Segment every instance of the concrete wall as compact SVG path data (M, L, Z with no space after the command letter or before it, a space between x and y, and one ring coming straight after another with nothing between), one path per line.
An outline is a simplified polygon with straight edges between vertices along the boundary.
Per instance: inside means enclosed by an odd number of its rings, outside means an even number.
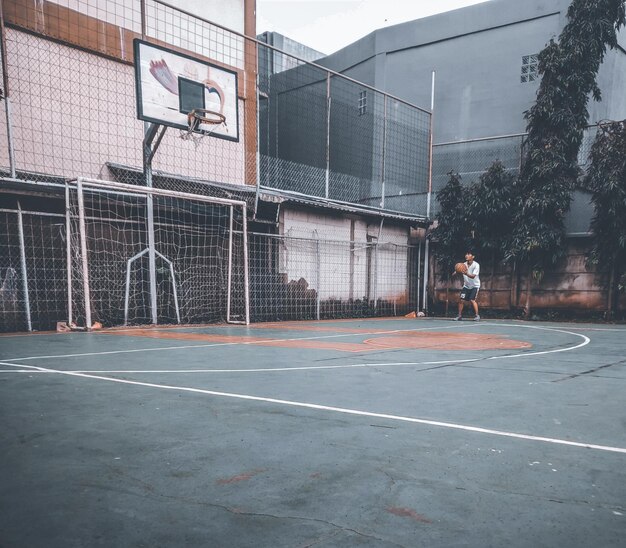
M404 304L408 297L409 285L407 273L411 257L408 246L409 228L398 226L384 226L380 233L380 223L357 218L350 218L340 214L322 213L312 210L288 208L281 210L280 232L285 238L280 254L280 269L287 283L305 280L309 289L318 291L321 299L347 300L354 299L372 300L381 299ZM377 250L372 246L376 241L380 244Z
M589 238L569 238L566 260L547 273L539 285L533 283L531 289L531 308L540 309L552 309L572 312L589 311L606 311L608 293L603 286L605 282L604 275L598 272L596 268L587 266L586 259L589 249ZM514 273L510 267L496 264L495 272L489 257L476 256L477 261L481 264L481 290L479 294L478 302L481 307L505 310L521 308L525 307L527 278L523 265ZM434 262L435 288L435 306L441 307L446 301L446 287L449 287L448 296L449 302L458 303L458 293L462 284L458 279L452 280L449 284L442 280L439 267ZM626 307L626 295L622 295L620 305L623 311Z
M12 106L13 136L18 170L68 177L108 177L106 163L111 162L140 168L142 164L142 145L144 125L136 116L134 68L126 64L62 45L28 33L7 29L8 67ZM169 129L154 159L154 168L179 175L237 184L245 183L245 109L239 100L240 142L208 138L196 149L193 143L182 141L177 130ZM0 166L9 166L5 116L0 116Z

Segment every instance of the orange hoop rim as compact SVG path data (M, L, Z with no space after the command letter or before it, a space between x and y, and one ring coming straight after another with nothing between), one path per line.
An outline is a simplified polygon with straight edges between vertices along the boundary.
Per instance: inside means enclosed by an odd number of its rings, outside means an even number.
M198 124L217 125L225 123L226 117L222 113L208 109L193 109L188 115L188 120L190 129L195 129Z

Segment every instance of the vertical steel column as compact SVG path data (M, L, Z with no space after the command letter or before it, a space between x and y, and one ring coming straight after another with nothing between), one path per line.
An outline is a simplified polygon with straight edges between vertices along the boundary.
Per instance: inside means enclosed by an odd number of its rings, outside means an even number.
M68 312L68 327L70 327L73 322L72 283L72 266L71 243L71 222L70 193L69 186L66 182L65 187L66 217L66 258L67 280Z
M146 11L145 0L140 0L140 6L141 28L141 36L142 40L145 40L146 36Z
M384 218L381 218L379 228L378 235L374 249L374 284L373 282L374 290L374 309L377 310L378 290L378 286L379 254L379 247L380 241L382 237L382 233Z
M27 326L28 331L32 331L31 313L30 306L28 282L28 277L26 259L22 212L20 202L17 202L18 212L18 225L20 249L20 258L22 278L22 287L24 295L25 310L26 314Z
M90 331L92 326L90 293L87 248L84 203L84 199L82 183L81 184L80 178L77 183L78 202L79 212L79 226L81 250L81 257L83 281L83 286L85 305L86 329Z
M435 85L435 79L436 73L432 70L431 95L431 113L430 120L429 143L429 172L428 183L427 206L426 217L430 220L432 185L433 141L433 131L434 107ZM428 308L427 291L429 279L429 273L428 269L429 265L429 241L428 236L425 237L424 258L424 275L423 300L424 310L427 312Z
M254 207L254 219L256 219L256 215L258 210L258 206L260 189L260 117L260 89L259 80L260 76L259 69L259 44L255 42L256 54L256 81L255 88L257 109L256 107L256 138L257 142L256 151L256 187Z
M249 290L249 277L248 244L247 212L247 207L244 205L242 209L243 223L243 237L244 259L244 282L245 304L245 324L249 326L250 320L250 308L249 301L250 297Z
M420 312L420 288L421 278L420 274L422 246L421 240L418 245L417 271L417 281L416 286L417 290L416 301L416 312Z
M233 206L229 206L229 213L230 214L229 221L228 251L227 276L227 299L226 320L228 324L230 321L231 302L232 280L232 260L233 238Z
M320 299L321 281L321 264L320 243L319 234L316 234L316 248L317 270L317 281L316 304L316 319L320 321L320 307L321 303Z
M385 204L385 177L386 159L387 137L387 125L388 103L388 99L387 95L384 95L384 107L383 130L382 157L381 162L381 200L380 205L384 210Z
M151 315L152 324L156 325L158 322L157 297L156 274L156 259L155 246L154 223L154 199L151 192L146 198L147 218L148 251L149 263L149 276ZM155 151L150 144L158 128L157 125L146 122L145 127L144 150L144 169L146 184L147 188L152 188L152 158Z
M325 198L329 199L330 171L330 127L331 105L330 86L330 82L331 74L327 72L326 87L327 110L326 147L326 161L325 184Z
M3 6L2 0L0 0L0 42L3 77L3 87L5 107L6 125L9 158L10 176L16 179L16 165L12 125L12 112L10 99L7 56L6 37L6 30L4 21Z

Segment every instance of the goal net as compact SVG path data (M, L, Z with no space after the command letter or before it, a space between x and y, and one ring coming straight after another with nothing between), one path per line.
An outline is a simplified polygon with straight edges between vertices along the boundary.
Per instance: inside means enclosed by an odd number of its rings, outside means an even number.
M70 227L68 242L69 284L68 306L70 310L70 321L78 326L91 327L97 322L106 327L127 325L162 324L192 324L225 321L232 323L249 323L248 273L245 202L193 195L172 191L101 181L80 179L67 185L66 198Z

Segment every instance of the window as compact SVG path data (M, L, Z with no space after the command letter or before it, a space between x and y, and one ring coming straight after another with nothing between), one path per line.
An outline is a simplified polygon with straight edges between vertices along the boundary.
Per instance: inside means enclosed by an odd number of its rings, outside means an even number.
M538 79L538 57L537 53L532 55L527 55L522 57L521 76L521 83L531 82Z
M363 115L366 113L367 101L367 92L368 91L364 90L359 93L358 108L358 110L359 116Z

